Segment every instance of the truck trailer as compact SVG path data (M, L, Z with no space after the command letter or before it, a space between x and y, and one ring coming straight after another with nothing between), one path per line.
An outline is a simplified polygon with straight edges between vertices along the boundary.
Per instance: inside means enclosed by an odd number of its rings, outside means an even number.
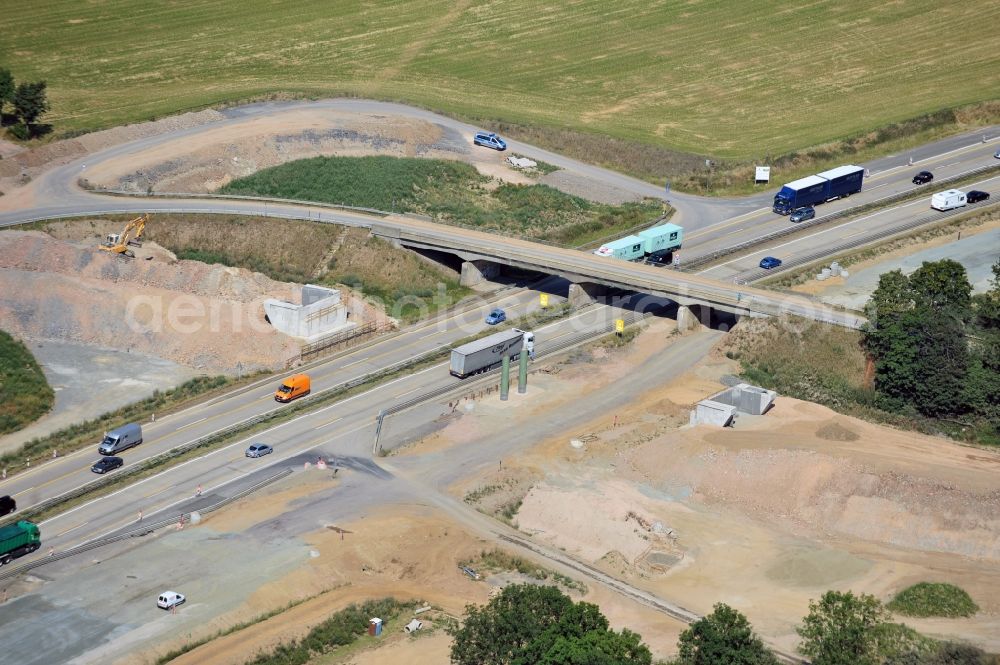
M963 207L967 204L967 194L957 189L951 189L945 191L936 193L932 195L931 208L942 211Z
M672 252L681 248L683 228L675 224L668 223L642 231L637 234L644 242L644 253L647 258L658 259L671 256Z
M864 177L864 169L856 166L843 166L803 178L784 185L774 197L773 211L779 214L788 215L798 208L816 204L850 195L861 191Z
M606 243L592 253L598 256L616 258L629 261L635 261L644 257L645 253L645 239L635 235L631 235L624 238Z
M39 549L40 545L40 531L37 525L29 521L21 520L14 524L0 528L0 566L8 564L14 559Z
M522 350L532 356L534 351L534 333L517 329L512 329L495 333L484 338L463 345L452 350L450 360L450 373L460 379L474 374L488 371L500 365L504 356L510 356L512 361L519 359Z

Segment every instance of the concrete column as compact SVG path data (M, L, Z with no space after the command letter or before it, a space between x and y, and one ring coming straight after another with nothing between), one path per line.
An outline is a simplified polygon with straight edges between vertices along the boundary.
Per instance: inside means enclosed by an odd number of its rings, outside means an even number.
M571 283L568 292L568 300L572 306L579 307L591 304L597 301L599 297L607 293L607 288L602 285L583 282L581 283Z
M500 275L501 265L496 263L484 260L476 260L462 262L460 281L461 286L474 286Z
M690 307L679 305L677 312L677 328L682 332L686 332L697 328L700 322L697 316Z

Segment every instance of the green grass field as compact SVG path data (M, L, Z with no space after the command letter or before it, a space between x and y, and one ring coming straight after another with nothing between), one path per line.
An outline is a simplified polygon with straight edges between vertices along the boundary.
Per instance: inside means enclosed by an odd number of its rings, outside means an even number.
M54 402L54 393L30 350L19 340L14 338L6 332L0 331L0 435L19 430L38 419L50 410Z
M542 184L526 185L503 184L492 188L490 179L467 163L434 159L375 157L319 157L288 162L233 181L221 189L222 193L318 201L429 215L437 222L467 226L498 233L574 246L654 221L663 213L662 205L649 202L629 203L615 206L593 203Z
M224 102L283 93L312 96L352 95L406 101L470 118L576 130L702 154L743 159L781 154L943 108L995 98L1000 88L1000 52L996 48L999 0L965 3L930 0L872 3L861 0L818 0L810 3L721 0L670 2L582 0L567 4L528 0L482 3L436 0L418 2L286 0L203 1L41 0L6 4L0 34L0 65L10 68L19 80L47 79L54 108L46 119L60 132L106 127Z

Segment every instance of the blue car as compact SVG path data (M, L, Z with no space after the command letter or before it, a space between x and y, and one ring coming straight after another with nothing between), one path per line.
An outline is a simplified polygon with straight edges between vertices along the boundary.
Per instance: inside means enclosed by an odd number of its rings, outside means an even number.
M485 323L489 325L496 325L506 320L506 315L503 309L497 308L490 312L490 314L485 318Z
M505 151L507 146L504 140L500 138L497 134L490 132L477 132L474 137L474 144L491 148L500 151Z
M779 259L774 257L766 257L761 260L759 264L760 268L767 269L772 269L780 266L783 262Z

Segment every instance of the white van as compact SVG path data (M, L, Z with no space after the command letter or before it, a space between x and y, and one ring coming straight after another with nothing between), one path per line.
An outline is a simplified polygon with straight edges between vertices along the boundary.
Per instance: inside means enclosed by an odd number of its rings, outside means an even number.
M932 196L931 207L936 210L943 211L964 207L967 203L967 197L965 193L956 189L951 189L946 191L936 193Z

